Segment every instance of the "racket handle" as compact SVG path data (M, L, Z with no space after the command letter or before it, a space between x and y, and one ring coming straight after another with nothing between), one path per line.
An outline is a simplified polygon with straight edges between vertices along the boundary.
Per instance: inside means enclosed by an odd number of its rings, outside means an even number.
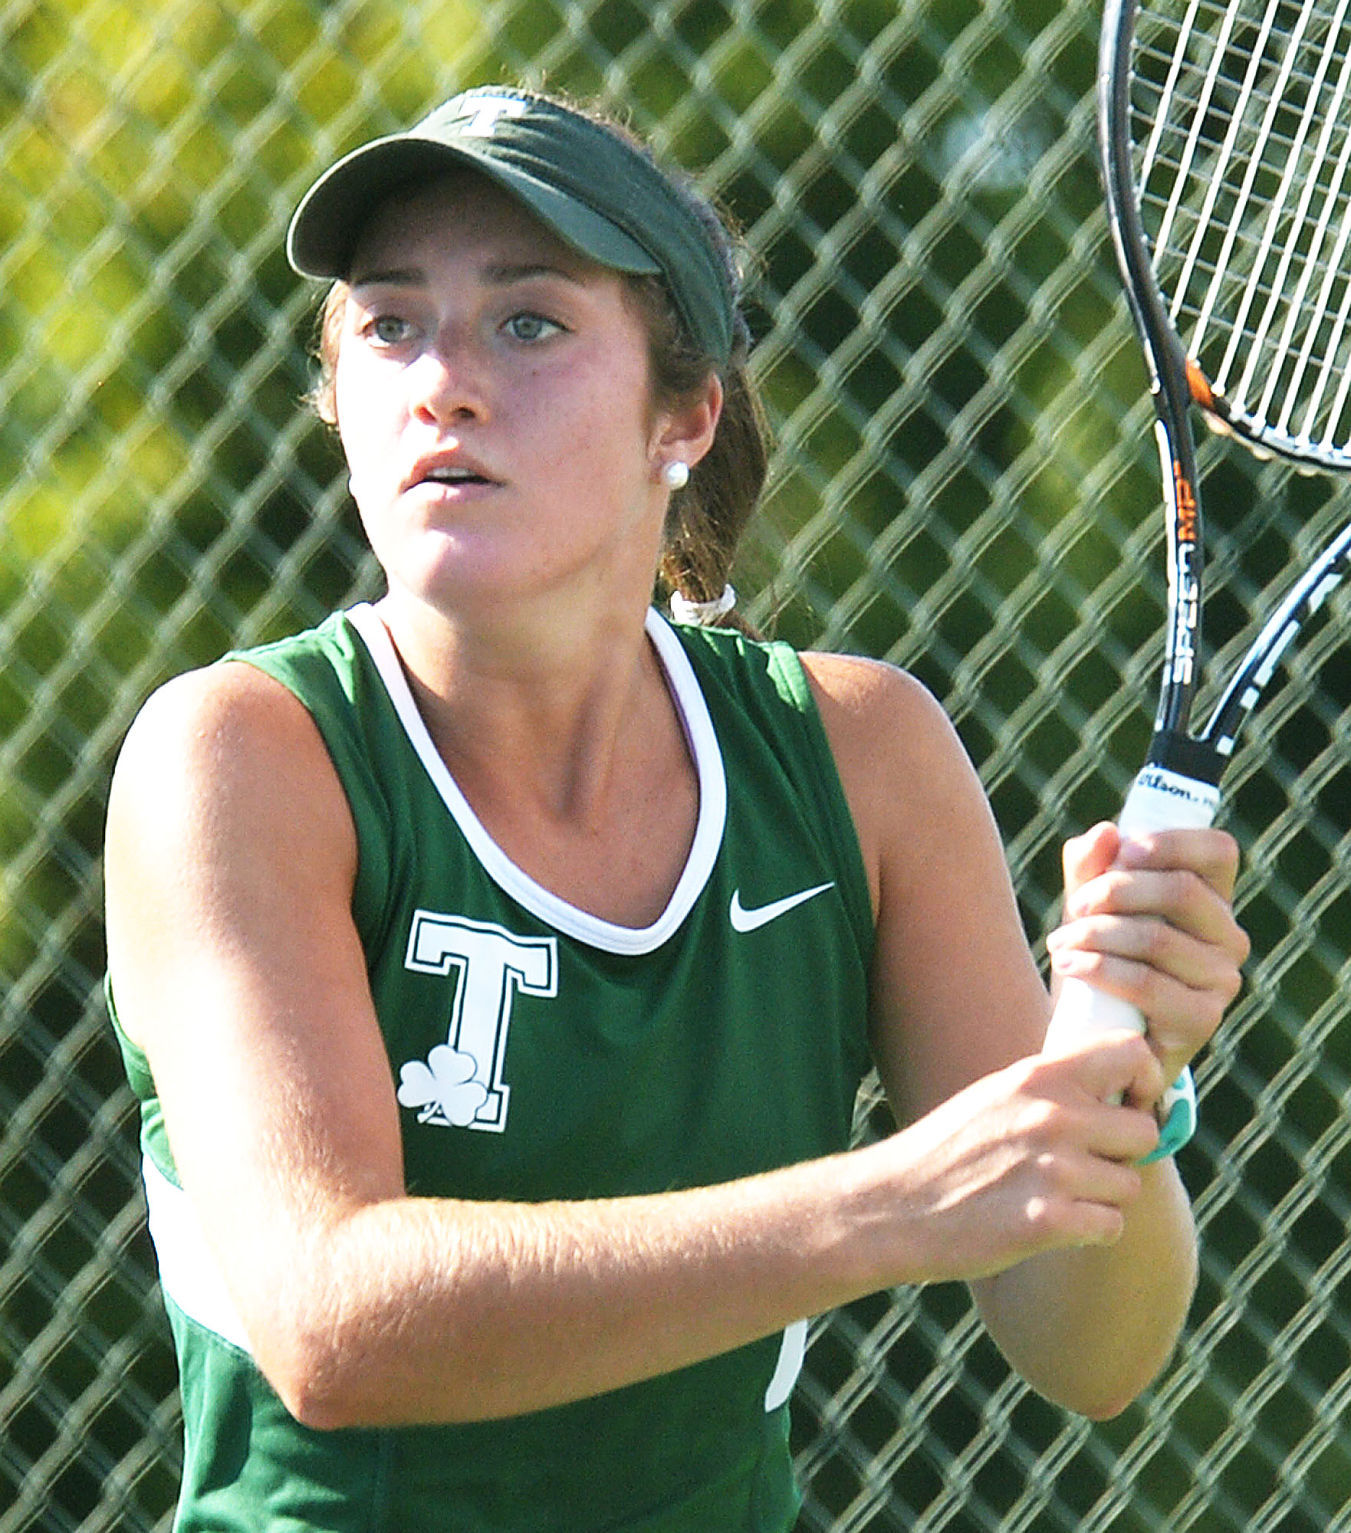
M1150 763L1136 776L1117 824L1123 836L1175 828L1206 828L1213 822L1219 803L1219 789L1210 783ZM1043 1045L1043 1055L1062 1056L1090 1038L1115 1031L1146 1032L1146 1023L1138 1008L1077 978L1065 979ZM1158 1103L1167 1143L1182 1143L1189 1135L1195 1119L1195 1098L1189 1071L1168 1089Z

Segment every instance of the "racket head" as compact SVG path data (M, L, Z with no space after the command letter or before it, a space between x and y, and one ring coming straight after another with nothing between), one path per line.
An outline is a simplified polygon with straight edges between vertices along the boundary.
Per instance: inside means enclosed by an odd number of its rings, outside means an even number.
M1258 450L1319 468L1351 469L1351 66L1347 0L1142 0L1124 7L1113 61L1117 144L1149 270L1131 276L1151 287L1151 342L1180 374L1177 385L1209 418Z

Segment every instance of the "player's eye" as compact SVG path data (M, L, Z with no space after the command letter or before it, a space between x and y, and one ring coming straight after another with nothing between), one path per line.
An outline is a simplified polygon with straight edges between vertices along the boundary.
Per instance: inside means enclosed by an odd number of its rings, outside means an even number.
M557 333L561 333L563 328L560 324L538 313L531 311L525 311L512 315L505 323L504 328L514 340L529 343L544 340Z
M412 329L411 323L400 316L393 314L376 314L371 316L363 328L364 335L377 346L390 347L398 345L407 339Z

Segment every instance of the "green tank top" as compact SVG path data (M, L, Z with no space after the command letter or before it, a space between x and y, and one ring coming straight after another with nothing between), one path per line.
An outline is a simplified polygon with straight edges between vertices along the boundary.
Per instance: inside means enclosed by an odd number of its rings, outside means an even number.
M686 730L699 781L698 825L684 871L664 913L642 930L607 923L557 898L509 861L477 820L430 741L385 628L371 607L354 608L295 638L236 655L287 685L314 717L345 790L357 830L358 864L352 905L401 1110L407 1192L417 1196L528 1200L604 1197L716 1183L839 1150L847 1145L856 1090L867 1067L867 977L873 938L869 896L854 828L801 663L787 645L754 643L730 632L675 628L652 612L647 626ZM782 1533L800 1506L788 1449L787 1397L800 1362L806 1325L675 1373L563 1407L495 1422L407 1429L310 1430L293 1421L257 1369L177 1180L146 1060L118 1028L130 1081L141 1099L145 1173L152 1234L179 1358L186 1456L176 1529L420 1533L579 1533L600 1529L642 1533Z

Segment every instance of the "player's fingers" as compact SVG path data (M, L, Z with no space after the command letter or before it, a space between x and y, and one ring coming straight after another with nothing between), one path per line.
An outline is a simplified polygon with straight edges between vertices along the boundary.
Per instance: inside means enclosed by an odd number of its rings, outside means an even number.
M1158 1130L1153 1120L1147 1113L1129 1112L1129 1117L1138 1122L1138 1131L1119 1155L1067 1153L1053 1163L1041 1163L1041 1184L1030 1200L1032 1218L1041 1197L1060 1206L1056 1220L1066 1238L1058 1244L1110 1243L1118 1226L1108 1213L1124 1209L1138 1196L1142 1182L1137 1164L1157 1146Z
M1056 971L1082 980L1137 1007L1146 1019L1148 1041L1162 1062L1165 1079L1172 1080L1213 1036L1242 983L1237 966L1219 964L1207 970L1202 983L1190 984L1153 963L1098 950L1070 949L1053 954L1052 961Z
M1186 1033L1192 1052L1207 1040L1242 987L1238 971L1228 966L1214 966L1194 984L1150 962L1100 950L1071 950L1054 954L1051 962L1058 973L1077 978L1132 1003L1145 1015L1153 1035L1165 1025L1171 1033Z
M1133 1165L1154 1148L1157 1142L1157 1124L1153 1109L1171 1077L1165 1073L1149 1040L1135 1037L1131 1047L1123 1045L1102 1062L1110 1092L1107 1100L1126 1104L1138 1110L1114 1113L1099 1132L1112 1136L1110 1145L1103 1145L1099 1153L1111 1153Z
M1205 924L1200 934L1155 915L1124 916L1107 914L1083 917L1053 931L1046 940L1055 973L1086 978L1095 970L1095 959L1109 957L1132 960L1190 988L1220 991L1227 1005L1241 987L1241 966L1247 955L1248 940L1240 928L1223 920Z
M1091 1105L1093 1113L1085 1144L1093 1154L1132 1164L1152 1148L1151 1135L1156 1126L1149 1112L1168 1080L1149 1042L1131 1030L1096 1035L1061 1055L1040 1057L1035 1066L1047 1083L1053 1076L1061 1079L1061 1088L1046 1084L1047 1093L1069 1104ZM1118 1105L1123 1100L1134 1105L1139 1111L1122 1110Z
M1234 838L1225 831L1209 828L1205 829L1164 830L1123 839L1116 860L1124 868L1172 870L1194 874L1226 901L1232 898L1239 868L1239 848Z
M1212 884L1190 869L1127 869L1118 865L1071 892L1065 903L1065 925L1095 917L1135 918L1159 922L1202 943L1213 944L1237 964L1246 960L1250 942L1235 917L1229 901Z
M1121 839L1117 828L1108 822L1101 822L1080 835L1067 839L1062 848L1062 863L1066 890L1071 891L1106 872L1114 862L1121 844Z
M1066 1237L1057 1243L1065 1246L1090 1247L1111 1247L1119 1241L1125 1229L1124 1199L1121 1203L1077 1199L1061 1221ZM1040 1205L1034 1202L1029 1209L1029 1218L1044 1217Z

